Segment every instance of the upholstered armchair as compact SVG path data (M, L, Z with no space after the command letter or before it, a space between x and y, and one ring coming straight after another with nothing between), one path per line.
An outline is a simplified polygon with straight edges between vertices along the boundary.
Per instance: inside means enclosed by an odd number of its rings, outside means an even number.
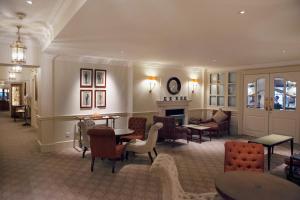
M186 139L188 143L188 141L189 129L184 127L177 127L175 122L175 118L174 117L170 117L154 116L153 119L154 123L160 122L163 123L163 127L158 131L158 138L161 139L165 140L166 139L170 139L174 142L178 139Z
M231 171L247 171L264 172L264 148L262 144L248 143L244 142L232 141L227 141L225 144L225 151L224 168L224 172Z
M102 127L98 128L93 128L88 130L88 134L90 137L90 142L92 159L91 166L91 171L93 171L94 164L96 156L97 157L101 157L99 158L104 159L106 158L112 160L112 173L114 173L115 169L115 162L120 159L123 160L123 154L125 149L125 145L116 144L116 140L114 131L112 128L108 127Z
M231 111L215 110L213 110L212 114L213 114L212 118L200 122L200 125L208 127L210 127L209 131L212 133L216 133L218 136L224 132L226 132L229 136L230 134L230 125L231 115Z
M143 140L135 139L137 140L132 140L127 144L126 149L126 159L128 159L128 152L132 152L140 154L143 154L148 153L149 158L152 164L153 160L151 153L153 150L155 154L157 157L157 152L155 147L156 145L158 134L158 130L162 128L163 126L163 124L158 122L158 123L155 124L151 126L148 136L147 140Z
M87 131L95 126L95 122L93 120L89 119L85 119L77 123L78 127L79 127L79 131L81 131L82 143L83 151L82 158L86 157L85 156L86 151L90 148L90 139L88 133L87 135Z
M150 172L160 178L162 189L162 199L165 200L210 200L223 199L216 193L201 193L203 194L188 193L184 191L179 181L177 168L174 159L170 155L161 153L158 156L153 163L150 169Z
M146 124L147 118L141 117L130 117L128 123L128 128L134 130L134 133L130 135L121 137L121 141L125 141L127 142L133 139L145 140L145 134Z

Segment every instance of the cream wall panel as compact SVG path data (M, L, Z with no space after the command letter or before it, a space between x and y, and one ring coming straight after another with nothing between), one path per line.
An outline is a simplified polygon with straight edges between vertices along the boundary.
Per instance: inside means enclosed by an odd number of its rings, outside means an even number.
M202 76L203 70L198 68L184 68L158 67L154 67L134 66L133 75L134 80L133 83L133 112L149 112L157 111L156 101L163 100L163 97L168 97L168 99L171 95L174 100L176 96L187 96L187 98L192 100L189 105L189 109L197 108L201 108L203 105L203 94L201 93L203 85ZM175 95L169 94L166 87L168 79L174 76L177 77L181 80L181 90L179 94ZM152 93L149 93L149 86L147 80L147 76L156 76L158 79L156 85L152 91ZM195 92L196 93L192 94L191 84L188 82L192 79L198 79L201 83L195 87Z

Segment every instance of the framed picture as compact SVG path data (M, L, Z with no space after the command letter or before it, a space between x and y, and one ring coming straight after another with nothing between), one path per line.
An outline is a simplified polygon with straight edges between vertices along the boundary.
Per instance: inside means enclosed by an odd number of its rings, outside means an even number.
M93 86L93 69L87 69L81 68L80 71L80 87L81 87L85 88L84 87L88 88Z
M106 86L106 70L101 70L95 69L95 87L100 88L105 88Z
M106 90L95 90L95 107L106 107Z
M80 90L80 108L92 108L93 92L92 90Z

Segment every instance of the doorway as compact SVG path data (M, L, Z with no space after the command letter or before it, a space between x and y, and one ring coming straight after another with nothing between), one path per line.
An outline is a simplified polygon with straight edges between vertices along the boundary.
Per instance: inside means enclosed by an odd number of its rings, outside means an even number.
M9 99L10 95L9 88L4 87L0 87L0 111L8 111L10 110L9 106L10 104L9 105L10 97Z
M243 132L248 135L259 137L271 134L277 134L286 135L294 137L297 142L299 142L300 127L299 124L300 117L299 104L299 98L297 98L297 87L300 82L300 72L289 72L285 73L271 73L252 75L245 75L244 82L244 97L245 102L243 110Z

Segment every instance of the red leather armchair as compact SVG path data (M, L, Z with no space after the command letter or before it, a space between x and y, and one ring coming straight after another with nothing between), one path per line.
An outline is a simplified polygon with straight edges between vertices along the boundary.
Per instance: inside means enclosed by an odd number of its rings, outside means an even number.
M188 141L189 129L184 127L177 127L175 122L175 118L173 117L167 117L157 116L153 116L153 118L154 124L158 122L159 122L163 123L163 127L158 131L158 138L161 139L166 140L164 139L169 139L173 140L173 142L178 139L186 139L188 143Z
M227 132L228 135L230 135L230 125L231 115L231 111L223 111L227 116L227 118L220 122L216 122L213 117L207 120L205 120L200 122L200 125L208 127L210 127L209 131L212 133L216 133L218 136L224 132ZM215 115L218 111L219 110L213 110L213 113L211 114Z
M249 143L233 141L229 141L225 143L225 151L224 168L224 172L231 171L248 171L263 172L264 170L264 148L262 144Z
M131 135L121 137L121 141L129 141L133 139L145 140L145 135L146 123L147 119L143 117L131 117L128 122L128 128L134 130L134 133Z
M94 163L96 157L100 157L102 159L106 158L112 160L112 173L114 173L115 169L115 164L116 160L123 160L123 154L125 149L125 145L116 144L116 140L114 131L112 128L108 127L100 127L96 128L93 128L88 130L88 134L90 137L90 143L92 159L91 166L91 171L93 171Z

